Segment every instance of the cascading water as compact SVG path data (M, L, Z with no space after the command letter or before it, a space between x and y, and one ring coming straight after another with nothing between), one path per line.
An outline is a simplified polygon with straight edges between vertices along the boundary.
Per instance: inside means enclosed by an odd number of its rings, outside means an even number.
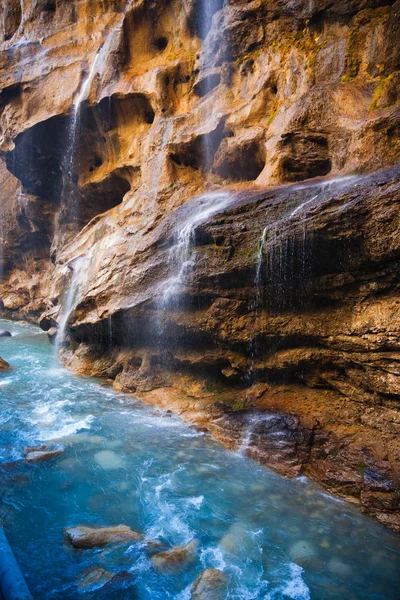
M86 256L82 255L70 261L66 268L68 277L67 282L66 289L59 318L58 327L53 346L53 363L57 364L59 352L64 341L67 326L69 318L73 309L80 282L84 280L86 271L85 268Z
M307 232L306 215L301 215L307 208L311 209L315 203L323 200L326 193L331 193L333 187L338 195L354 182L359 176L348 176L320 182L311 186L316 189L310 198L302 202L289 212L285 212L278 221L272 223L264 228L260 235L257 252L255 274L253 286L254 294L249 304L249 309L252 314L252 322L249 339L248 348L251 364L244 378L244 382L248 387L254 383L254 369L257 356L256 337L256 331L257 323L263 303L263 267L265 267L270 285L274 286L273 301L280 309L290 305L292 298L290 292L295 280L299 283L297 292L303 291L311 277L311 239ZM296 219L301 220L297 236L282 239L281 230L282 226ZM267 256L264 256L265 241L269 240ZM302 187L307 190L307 185Z
M195 264L195 254L193 251L193 245L196 229L217 213L227 208L233 200L232 194L228 191L216 191L204 194L198 198L195 206L174 233L173 242L168 255L168 268L170 275L168 279L163 281L161 287L161 294L159 304L160 310L166 310L173 302L176 295L189 276L190 272Z
M75 176L75 155L77 136L80 126L82 105L89 95L94 78L102 69L106 58L110 50L114 35L122 23L131 4L130 0L126 4L120 20L110 32L103 43L98 50L90 68L82 83L79 93L73 103L73 110L68 129L68 150L64 162L64 170L66 177L63 188L62 206L68 211L68 217L70 221L77 222L79 217L78 194L75 188L74 178ZM77 263L71 269L71 279L63 300L60 320L54 346L54 355L57 359L65 335L65 331L70 314L72 310L78 284Z
M77 279L73 270L71 272L70 279L65 296L63 301L62 308L58 323L58 327L54 343L54 362L58 361L59 352L64 341L67 323L71 313L77 289Z

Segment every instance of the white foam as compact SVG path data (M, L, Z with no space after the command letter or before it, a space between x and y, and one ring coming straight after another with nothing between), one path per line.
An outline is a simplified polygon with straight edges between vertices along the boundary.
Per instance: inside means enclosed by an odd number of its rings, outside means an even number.
M223 556L223 553L219 547L214 546L207 548L201 550L200 557L201 562L204 568L214 568L223 571L227 566Z
M291 579L281 588L281 594L284 595L293 600L311 600L310 590L303 580L302 577L303 569L298 565L294 563L289 564L290 575Z
M192 497L188 499L188 503L195 507L198 511L199 510L204 500L204 496L202 495L197 497Z
M86 418L78 421L66 423L58 430L54 430L50 432L46 433L41 432L40 437L41 440L46 441L65 437L70 436L74 434L83 429L90 429L91 424L95 418L93 415L88 415Z

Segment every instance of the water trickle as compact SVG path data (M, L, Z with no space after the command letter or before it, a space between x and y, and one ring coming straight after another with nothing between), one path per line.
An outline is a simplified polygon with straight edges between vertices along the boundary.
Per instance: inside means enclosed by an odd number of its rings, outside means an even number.
M260 312L262 308L263 300L262 277L263 253L268 230L268 227L265 227L262 232L259 240L257 252L256 271L253 285L254 289L254 294L251 299L249 308L252 315L252 321L250 327L250 333L248 347L248 352L250 356L251 364L244 378L244 382L247 387L253 384L255 363L257 354L256 333L257 324Z
M80 282L82 282L85 276L85 272L84 265L87 260L86 256L82 255L72 260L66 267L69 277L66 287L66 292L63 301L59 319L57 333L54 341L53 352L53 363L57 363L59 352L65 340L65 335L69 318L72 312L75 302Z
M168 258L168 268L170 275L168 279L162 282L161 287L161 295L159 304L160 310L165 310L169 308L174 298L188 279L195 264L196 258L193 248L196 230L200 225L207 222L212 216L228 207L234 198L229 191L215 191L203 195L197 198L197 202L194 208L187 216L175 231L173 235L173 243L169 251Z

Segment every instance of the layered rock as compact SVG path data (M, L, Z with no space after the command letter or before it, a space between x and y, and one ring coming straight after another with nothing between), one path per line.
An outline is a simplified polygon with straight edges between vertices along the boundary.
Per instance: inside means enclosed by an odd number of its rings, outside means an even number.
M75 370L113 378L118 389L136 392L149 401L175 410L207 427L228 444L238 446L258 460L290 475L308 472L327 487L361 503L362 508L394 528L400 529L398 503L399 435L399 310L398 299L399 225L399 169L365 175L399 162L399 2L372 0L330 2L215 2L207 16L200 0L93 3L86 0L29 2L11 1L2 7L3 41L1 46L0 109L2 280L0 294L6 316L37 320L54 336L68 288L76 285L76 295L68 326L69 346L63 350L63 361ZM294 182L316 177L332 179L299 185ZM356 173L360 176L341 181L336 178ZM207 189L210 195L190 200Z

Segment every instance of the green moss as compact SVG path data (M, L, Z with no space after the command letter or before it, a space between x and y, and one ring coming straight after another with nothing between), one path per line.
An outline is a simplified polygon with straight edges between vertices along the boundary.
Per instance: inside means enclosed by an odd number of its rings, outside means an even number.
M238 411L246 409L245 408L245 403L242 401L241 401L233 404L232 408L234 411Z
M382 78L377 87L375 90L374 95L372 101L370 105L370 110L377 110L378 106L377 105L381 97L387 86L393 79L395 75L395 73L391 73L391 74L387 76Z
M363 477L364 475L366 470L366 466L365 463L360 463L359 468L359 472Z
M267 121L267 126L269 126L273 121L277 115L279 111L279 108L274 108L276 109L272 112Z

